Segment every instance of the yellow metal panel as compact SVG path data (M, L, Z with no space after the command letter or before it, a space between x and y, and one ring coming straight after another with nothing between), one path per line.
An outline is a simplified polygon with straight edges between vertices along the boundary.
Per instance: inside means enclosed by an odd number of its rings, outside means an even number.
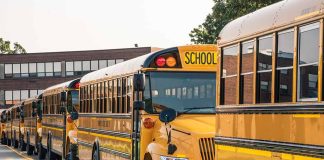
M218 49L216 45L187 45L189 46L184 46L178 47L180 58L182 63L183 69L207 69L207 68L216 70L218 62L219 52L218 54Z

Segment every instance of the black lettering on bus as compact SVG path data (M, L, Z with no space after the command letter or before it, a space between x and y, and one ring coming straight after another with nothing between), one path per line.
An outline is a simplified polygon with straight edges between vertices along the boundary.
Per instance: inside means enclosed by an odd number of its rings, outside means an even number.
M200 64L205 64L206 62L206 53L205 52L201 52L200 56L201 56Z
M191 53L187 52L186 51L185 56L186 58L184 59L186 59L185 64L189 64L191 60L191 58L189 54Z
M207 55L206 60L207 58L207 64L211 64L212 62L212 53L208 52Z

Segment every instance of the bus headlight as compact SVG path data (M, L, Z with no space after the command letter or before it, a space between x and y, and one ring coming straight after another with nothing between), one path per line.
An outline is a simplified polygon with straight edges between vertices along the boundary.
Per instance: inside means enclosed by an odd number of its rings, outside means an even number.
M42 128L38 128L37 132L40 137L42 136Z
M70 139L70 141L72 144L76 144L78 140L77 135L77 131L73 130L72 130L70 131L69 131L68 135Z
M21 127L20 130L21 134L24 134L24 127Z
M187 158L173 157L161 156L160 156L160 160L190 160Z

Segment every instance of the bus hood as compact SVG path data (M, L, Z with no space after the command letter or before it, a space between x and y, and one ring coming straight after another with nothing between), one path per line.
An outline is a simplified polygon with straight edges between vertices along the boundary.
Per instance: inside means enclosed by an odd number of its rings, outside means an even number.
M192 115L181 115L174 120L174 121L170 123L173 129L173 130L180 131L192 134L210 134L214 135L215 133L215 123L216 125L215 118L216 116L213 114L207 114L209 115L203 114L198 114L194 115L190 114Z

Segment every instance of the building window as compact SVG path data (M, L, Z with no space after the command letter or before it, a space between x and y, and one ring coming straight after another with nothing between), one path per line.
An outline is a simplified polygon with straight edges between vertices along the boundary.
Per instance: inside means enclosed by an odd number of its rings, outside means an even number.
M54 62L54 76L56 77L60 77L61 75L62 70L61 69L61 62Z
M28 67L28 63L22 63L21 66L21 77L29 77L29 72L28 74L29 70Z
M17 78L20 77L21 72L20 71L20 64L13 64L13 77Z
M69 76L73 76L74 75L74 71L73 62L66 62L66 75Z
M34 97L37 96L37 90L30 90L30 97Z
M37 63L37 73L38 77L44 77L45 75L45 64L43 63Z
M294 37L293 33L294 33L292 29L284 31L278 33L277 62L276 70L277 74L277 78L278 82L276 84L276 89L278 93L276 98L278 102L291 102L292 100L292 93L293 73L293 65L294 45ZM282 89L281 86L285 86L285 89Z
M30 98L29 97L29 91L27 90L21 90L21 95L20 99L23 100Z
M90 61L82 61L82 69L84 73L86 73L90 72Z
M223 61L222 66L223 70L222 77L222 89L224 94L221 95L221 104L229 105L231 104L235 104L236 102L236 95L237 97L236 90L237 69L238 55L238 45L234 45L234 46L227 47L223 49L223 54L222 58ZM194 90L194 95L198 95L198 88L197 87L197 91L196 88Z
M37 70L36 63L29 63L29 76L32 77L36 77L37 75Z
M242 96L241 97L241 103L245 104L249 104L253 103L253 74L254 50L254 41L250 41L246 42L244 42L242 43L242 47L241 70L241 86L240 91Z
M271 92L272 72L272 49L273 45L272 44L273 40L272 36L266 36L258 39L259 43L258 44L258 53L257 57L258 61L257 82L257 102L260 103L270 103L271 101Z
M52 77L53 75L53 62L47 62L46 65L46 77Z
M124 61L123 59L116 59L116 64L120 63Z
M108 66L111 66L116 64L115 61L116 60L108 60Z
M98 69L98 60L92 60L91 63L91 71L99 70Z
M300 27L299 34L299 49L298 78L298 100L301 101L315 101L317 100L318 92L317 88L318 80L318 68L319 46L319 23L315 23L306 26Z
M6 102L4 103L9 104L13 104L12 93L13 95L12 91L5 91L5 100Z
M80 61L75 61L74 64L74 75L82 75L82 62Z
M5 78L12 78L13 76L13 71L12 64L5 64Z
M99 69L101 69L107 67L107 60L99 60Z

